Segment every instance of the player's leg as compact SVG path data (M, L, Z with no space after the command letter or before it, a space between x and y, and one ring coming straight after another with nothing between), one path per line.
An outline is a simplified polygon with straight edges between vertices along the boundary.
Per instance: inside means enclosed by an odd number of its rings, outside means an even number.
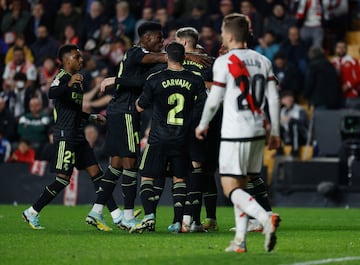
M205 174L203 175L204 181L203 179L204 187L203 194L204 202L206 213L206 218L203 224L204 229L208 231L218 231L218 227L216 214L217 200L217 186L215 180L215 176L210 174Z
M177 233L181 231L181 223L183 218L183 214L186 197L187 190L187 186L185 181L185 177L187 173L187 166L189 162L187 158L187 152L185 149L183 153L180 150L180 154L175 155L170 158L171 171L173 174L173 185L172 190L174 213L173 224L168 227L168 231Z
M124 217L121 223L124 228L129 229L138 223L138 221L134 216L134 205L136 197L137 191L137 170L138 172L137 163L137 158L139 154L139 114L122 113L120 117L121 119L122 127L118 134L120 133L121 141L120 139L121 144L120 155L122 158L122 165L123 169L122 176L122 191L124 203Z
M39 199L30 207L23 212L23 217L29 224L33 229L44 229L39 223L38 216L39 212L55 198L70 182L70 177L71 177L75 162L75 146L64 141L60 141L55 143L57 147L56 149L57 151L55 157L54 163L52 165L56 173L56 178L50 185L46 186L41 195Z
M106 205L109 199L113 197L112 195L122 171L120 167L121 163L121 159L118 157L112 157L110 164L107 169L104 175L100 180L99 187L97 191L97 197L93 206L91 210L86 218L87 223L95 226L100 230L108 231L112 229L106 225L102 215L104 206Z

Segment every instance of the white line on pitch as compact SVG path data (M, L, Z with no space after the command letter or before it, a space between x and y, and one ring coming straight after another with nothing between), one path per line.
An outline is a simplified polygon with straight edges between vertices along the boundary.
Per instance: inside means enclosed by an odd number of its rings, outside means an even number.
M309 261L305 262L295 263L289 264L292 265L309 265L326 264L336 262L347 261L356 260L360 260L360 256L353 256L355 257L351 257L333 258L325 259L321 260Z

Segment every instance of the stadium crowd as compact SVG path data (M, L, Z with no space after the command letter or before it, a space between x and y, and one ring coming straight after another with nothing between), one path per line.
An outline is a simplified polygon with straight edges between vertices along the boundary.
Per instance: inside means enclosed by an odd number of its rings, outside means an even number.
M195 27L200 33L199 43L210 56L217 57L221 48L220 29L223 17L233 12L238 12L250 16L253 35L251 47L271 60L279 83L280 94L293 94L295 103L308 103L316 108L338 109L344 106L346 99L358 97L360 82L359 61L346 53L345 33L350 27L351 15L349 6L352 2L345 0L338 1L324 0L300 0L296 1L276 0L263 1L235 0L210 1L206 0L178 1L174 0L164 1L147 0L133 1L101 1L93 0L83 1L57 0L47 1L5 0L0 3L1 30L0 47L0 71L2 75L0 90L0 162L19 161L12 154L20 140L26 140L35 153L35 159L42 159L42 150L49 141L48 134L52 125L52 103L46 95L54 77L58 72L57 49L64 44L75 44L82 50L85 58L83 71L85 92L83 105L86 112L103 113L114 92L108 89L104 95L98 94L100 83L105 77L116 75L119 63L128 49L139 41L137 30L141 24L147 21L159 21L163 28L164 47L173 40L176 29L186 26ZM100 127L97 134L99 139L95 141L101 144L105 129ZM290 127L286 123L290 120L289 115L283 118L285 131ZM98 148L101 158L103 151ZM282 113L289 113L284 109ZM284 136L285 141L290 140Z

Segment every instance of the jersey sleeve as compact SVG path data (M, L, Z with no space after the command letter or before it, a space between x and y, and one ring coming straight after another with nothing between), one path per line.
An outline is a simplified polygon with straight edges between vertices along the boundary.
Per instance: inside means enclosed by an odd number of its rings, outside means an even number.
M70 77L69 75L65 75L61 77L61 78L57 76L54 79L49 90L48 95L50 99L54 99L59 97L63 95L69 87L68 86L68 82L70 81Z
M219 58L215 60L213 67L213 82L214 86L216 86L225 87L227 78L228 68L225 62L224 61L224 57L219 57Z
M280 103L278 91L276 83L276 79L272 68L271 63L269 63L267 84L266 95L266 96L268 100L269 107L269 111L271 123L271 135L276 136L280 136Z
M153 96L153 91L151 83L151 79L147 79L144 84L143 91L139 98L138 104L142 109L146 109L147 108L152 104Z

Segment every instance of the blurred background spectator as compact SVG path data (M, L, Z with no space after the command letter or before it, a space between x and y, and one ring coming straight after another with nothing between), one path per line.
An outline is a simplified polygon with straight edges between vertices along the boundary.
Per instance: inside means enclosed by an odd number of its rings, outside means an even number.
M0 96L0 131L2 132L2 136L6 139L7 139L11 141L15 141L17 138L16 128L17 126L15 118L12 112L10 112L6 105L6 102L4 97Z
M35 151L31 146L30 142L26 139L20 139L17 147L13 152L11 155L11 156L8 161L9 162L11 162L16 163L14 162L23 163L28 163L31 167L35 160Z
M11 144L9 140L4 137L1 126L0 129L0 164L6 162L7 162L10 157L11 151Z

